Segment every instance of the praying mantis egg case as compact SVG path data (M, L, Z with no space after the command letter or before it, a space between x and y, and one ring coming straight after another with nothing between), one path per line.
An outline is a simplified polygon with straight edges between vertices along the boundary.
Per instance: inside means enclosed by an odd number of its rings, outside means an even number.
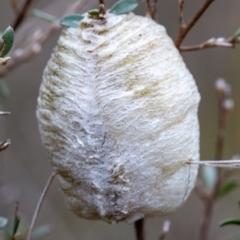
M186 164L189 159L199 160L199 127L197 113L200 97L194 80L185 65L174 44L167 34L164 27L145 17L137 16L132 13L125 15L116 16L108 13L105 21L90 18L86 15L77 28L68 28L64 29L44 72L38 100L37 114L41 136L48 155L54 168L58 173L59 182L68 207L78 216L89 219L100 219L110 222L125 221L131 223L141 218L159 216L172 212L184 203L194 186L198 170L197 166Z

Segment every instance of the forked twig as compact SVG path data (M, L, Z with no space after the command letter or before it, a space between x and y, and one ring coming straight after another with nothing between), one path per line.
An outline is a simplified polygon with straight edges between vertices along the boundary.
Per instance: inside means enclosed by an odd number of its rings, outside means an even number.
M11 57L11 61L4 68L0 70L0 76L2 77L6 75L9 71L26 62L30 61L30 60L41 52L42 46L49 38L53 33L61 28L60 24L57 22L52 24L50 28L38 35L29 46L25 49L16 49L13 53ZM75 12L83 7L88 1L89 0L78 0L68 7L68 8L63 15L64 16Z
M212 3L216 0L205 0L204 4L202 6L196 13L192 19L186 24L184 24L183 13L184 0L179 0L179 32L175 42L176 47L179 49L181 45L182 42L188 33L196 23L199 19L204 13L207 10L211 3Z
M26 240L31 240L31 236L36 220L39 213L45 197L50 186L52 182L57 174L57 172L52 172L43 190L43 192L42 192L36 207L31 223L29 229L28 234Z
M202 43L196 45L190 46L181 46L179 47L179 51L185 52L188 51L202 50L203 49L219 47L234 48L236 44L239 44L240 42L240 38L234 38L230 37L232 38L212 38Z

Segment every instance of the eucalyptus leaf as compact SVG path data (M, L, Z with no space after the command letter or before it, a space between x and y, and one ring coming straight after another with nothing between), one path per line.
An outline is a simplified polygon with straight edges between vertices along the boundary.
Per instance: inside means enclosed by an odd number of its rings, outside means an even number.
M0 32L0 45L2 45L4 42L2 38L2 34L4 33ZM1 46L0 47L1 49Z
M2 49L0 51L0 58L2 58L6 56L8 54L12 47L14 42L14 32L13 28L9 26L4 32L2 35L3 43L4 41Z
M232 224L236 225L240 225L240 219L228 218L230 219L227 219L219 223L220 226L222 227L228 225L234 225Z
M138 6L138 2L134 0L121 0L117 2L116 2L109 11L109 13L115 14L118 15L124 14L128 13L132 11Z
M79 26L79 22L84 18L84 16L79 14L73 14L75 15L70 15L66 16L61 19L60 24L65 27L77 27Z
M91 17L98 17L99 15L99 10L97 9L91 9L93 10L89 10L88 13Z
M5 218L0 216L0 229L4 228L7 224L8 223L8 219Z
M0 97L4 99L8 97L10 95L9 90L9 89L6 82L3 80L1 80L0 83Z
M233 190L237 188L238 186L237 182L234 180L230 181L229 181L222 185L217 194L217 197L221 198L222 197L226 195L232 191Z
M215 167L209 166L203 166L201 169L201 177L205 186L211 189L212 188L215 186L217 179L218 175L217 170Z
M44 225L37 228L37 229L33 231L31 238L31 240L40 240L44 238L50 234L51 232L51 227L47 225Z
M17 201L16 205L15 214L13 222L13 230L12 239L14 239L14 237L18 230L20 222L20 218L18 210L19 206L19 204Z
M56 17L52 15L37 9L35 9L31 11L31 15L35 17L39 18L52 23L56 21L57 19Z
M234 33L233 38L237 38L240 37L240 28Z

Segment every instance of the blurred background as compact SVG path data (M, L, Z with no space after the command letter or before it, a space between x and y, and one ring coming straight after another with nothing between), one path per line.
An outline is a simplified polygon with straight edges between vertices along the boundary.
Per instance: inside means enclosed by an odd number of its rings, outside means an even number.
M14 215L15 200L20 201L20 212L23 223L29 224L40 194L52 170L43 148L38 130L37 120L35 115L37 98L43 70L57 41L60 31L56 31L44 44L40 53L29 62L22 64L1 77L8 86L9 96L1 100L1 110L10 111L10 116L0 117L0 140L10 138L12 143L8 149L0 154L0 215L10 218ZM218 48L182 53L184 60L195 78L202 97L199 113L201 132L201 159L212 159L214 155L217 124L217 103L214 85L216 79L220 77L226 79L232 86L232 94L235 106L230 116L224 150L224 159L230 159L240 151L240 47L234 49ZM100 221L89 221L78 218L66 208L56 182L54 182L47 196L37 222L37 226L48 223L52 228L52 234L45 239L57 239L106 240L135 239L133 226L123 223L110 225ZM229 37L240 27L240 0L217 0L210 7L185 39L184 45L191 45L200 43L212 37ZM161 218L147 219L146 228L147 239L158 239L162 226L163 221L167 219L171 220L171 229L166 239L171 240L193 240L198 238L203 209L202 203L193 191L191 196L181 209L170 215ZM229 236L240 231L239 227L230 226L222 228L218 226L219 221L231 217L240 217L240 211L238 207L238 200L240 200L240 189L238 188L226 197L217 202L214 209L214 216L211 224L210 239L230 239ZM158 22L165 26L170 36L175 39L178 32L178 0L159 0L158 7ZM51 24L29 16L16 33L16 42L13 50L21 48L26 48L34 36L47 30ZM73 0L40 0L34 7L52 14L57 17L61 17ZM14 22L15 14L10 5L10 1L0 1L0 31L4 31L6 27ZM190 0L185 3L185 19L189 20L204 2L203 0ZM92 8L97 8L98 0L89 0L79 12L83 13ZM141 15L145 15L145 4L144 0L139 0L139 6L135 12ZM105 0L107 8L111 7L115 1ZM238 179L239 171L236 171L235 178Z

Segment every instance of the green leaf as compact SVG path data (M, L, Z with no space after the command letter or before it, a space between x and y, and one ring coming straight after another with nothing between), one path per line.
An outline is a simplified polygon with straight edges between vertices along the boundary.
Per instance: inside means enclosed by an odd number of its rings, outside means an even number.
M0 216L0 229L4 228L7 224L8 223L8 219L5 218Z
M222 227L228 225L232 225L232 224L236 225L240 225L240 219L234 219L228 218L230 219L227 219L219 223L220 226Z
M234 33L233 38L237 38L240 37L240 28Z
M35 9L31 11L31 15L35 17L39 18L52 23L56 21L57 19L56 17L40 10L36 9Z
M4 42L2 38L3 33L1 31L0 34L0 45L4 44ZM1 45L0 47L1 49Z
M134 0L121 0L117 2L116 2L109 11L109 13L115 14L118 15L124 14L128 13L132 11L138 6L138 2Z
M76 15L70 15L66 16L61 19L60 24L65 27L77 27L79 26L79 22L84 18L84 16L79 14L74 14Z
M13 224L13 230L12 239L14 239L14 237L18 230L20 222L19 209L19 202L16 202L15 213Z
M91 9L93 10L89 10L88 13L90 16L91 17L93 17L97 18L99 15L99 10L97 9Z
M211 189L212 188L215 186L218 176L217 169L215 167L209 166L203 166L201 169L201 177L205 186Z
M2 49L0 51L0 57L2 58L6 56L8 54L12 47L14 42L14 32L13 28L9 26L2 35L2 38L4 42Z
M10 95L8 87L5 81L3 80L1 80L0 83L0 97L4 99L8 97Z
M231 180L233 181L229 181L222 185L217 194L217 197L221 198L222 197L226 195L236 188L238 187L238 185L235 180Z
M43 225L45 226L40 226L40 227L33 231L32 235L31 240L39 240L44 238L50 234L51 232L51 227L47 225Z

